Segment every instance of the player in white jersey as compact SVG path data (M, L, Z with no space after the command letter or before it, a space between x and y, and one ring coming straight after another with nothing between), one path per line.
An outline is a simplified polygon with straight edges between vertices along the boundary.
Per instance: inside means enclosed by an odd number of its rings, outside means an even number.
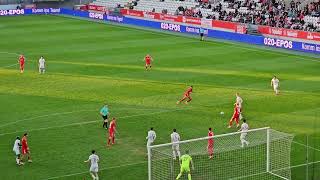
M236 104L238 104L239 112L239 116L240 120L243 118L242 113L242 106L243 100L240 96L239 93L236 93Z
M243 122L240 129L239 130L241 133L240 138L241 144L242 149L246 143L247 147L249 144L249 143L246 139L247 134L249 129L249 125L247 124L245 119L243 119Z
M45 60L43 56L41 56L39 60L38 66L39 68L39 74L44 74L45 72Z
M179 147L180 137L180 136L176 131L176 129L173 129L173 133L171 135L171 142L173 143L172 145L173 155L173 159L176 160L176 156L177 154L180 160L181 155Z
M13 150L16 156L16 164L19 165L23 165L23 163L21 161L21 155L20 150L21 146L20 137L16 137L16 139L14 143Z
M84 161L86 163L90 162L90 175L92 176L93 180L99 180L98 173L98 167L99 157L95 154L95 150L92 150L92 154L89 156L88 160Z
M147 147L151 145L152 145L156 138L156 134L154 130L153 131L153 127L152 126L148 132L148 134L146 138L147 140Z
M276 76L274 76L271 81L271 88L272 86L274 90L276 95L280 94L279 93L279 89L280 85L279 78L278 80Z

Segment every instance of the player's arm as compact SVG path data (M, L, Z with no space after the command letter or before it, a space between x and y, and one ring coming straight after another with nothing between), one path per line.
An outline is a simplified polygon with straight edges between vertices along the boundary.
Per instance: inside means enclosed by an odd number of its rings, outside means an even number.
M91 160L89 159L85 161L83 162L86 163L87 163Z
M191 163L192 169L193 171L194 169L194 164L192 158L190 162Z
M153 141L154 140L156 139L156 133L154 133Z
M271 79L271 87L273 87L273 81Z

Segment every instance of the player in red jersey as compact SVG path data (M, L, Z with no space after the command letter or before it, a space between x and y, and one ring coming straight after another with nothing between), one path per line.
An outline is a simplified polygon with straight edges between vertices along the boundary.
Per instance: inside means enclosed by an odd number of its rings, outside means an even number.
M116 143L115 142L115 138L116 126L116 120L113 116L111 123L110 121L109 130L109 134L107 146L111 146L110 145L112 139L112 144Z
M191 94L193 90L193 86L190 86L184 93L183 98L176 102L178 103L175 104L178 104L184 101L184 100L189 99L184 103L187 104L192 100L191 95Z
M25 58L23 55L20 55L19 60L20 69L20 73L23 73L24 72Z
M213 158L213 154L214 140L213 138L214 134L211 127L209 128L208 137L213 137L208 139L208 143L207 148L209 156L209 159L212 159Z
M21 142L22 146L22 156L23 160L27 155L28 157L28 162L32 162L30 154L30 151L28 146L27 139L28 134L26 133L25 133L22 138Z
M151 61L153 61L153 58L148 54L147 54L144 59L145 61L145 66L146 70L151 69L152 65L151 66Z
M237 103L233 104L235 105L234 108L234 112L232 118L230 119L228 128L232 128L231 127L233 123L233 121L236 121L237 127L239 127L239 123L240 111L239 105Z

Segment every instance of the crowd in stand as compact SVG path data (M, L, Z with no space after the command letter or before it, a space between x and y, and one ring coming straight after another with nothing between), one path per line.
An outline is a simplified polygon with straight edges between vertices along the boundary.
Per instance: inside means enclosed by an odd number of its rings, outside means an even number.
M216 19L220 20L244 23L248 23L258 25L265 25L275 27L299 30L312 31L316 31L320 32L320 22L315 22L319 24L309 23L305 22L304 17L308 15L315 17L320 17L320 0L316 2L312 2L301 8L301 2L296 0L292 0L287 6L283 0L223 0L227 5L227 7L222 7L226 4L219 3L214 5L209 2L211 1L203 0L196 0L199 1L199 7L190 9L182 7L179 7L176 12L176 15L192 16L193 17L203 18L203 13L202 15L201 9L208 9L212 10L212 14L204 18L211 19Z

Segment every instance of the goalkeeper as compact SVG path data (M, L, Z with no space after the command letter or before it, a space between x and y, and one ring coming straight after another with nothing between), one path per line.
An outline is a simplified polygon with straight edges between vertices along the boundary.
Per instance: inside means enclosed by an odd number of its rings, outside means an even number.
M186 154L182 155L180 159L181 163L180 172L177 177L176 180L180 179L180 178L184 172L188 173L188 180L191 180L191 175L190 166L190 162L192 166L192 170L194 170L194 166L193 163L192 158L189 154L189 152L190 151L186 150Z

